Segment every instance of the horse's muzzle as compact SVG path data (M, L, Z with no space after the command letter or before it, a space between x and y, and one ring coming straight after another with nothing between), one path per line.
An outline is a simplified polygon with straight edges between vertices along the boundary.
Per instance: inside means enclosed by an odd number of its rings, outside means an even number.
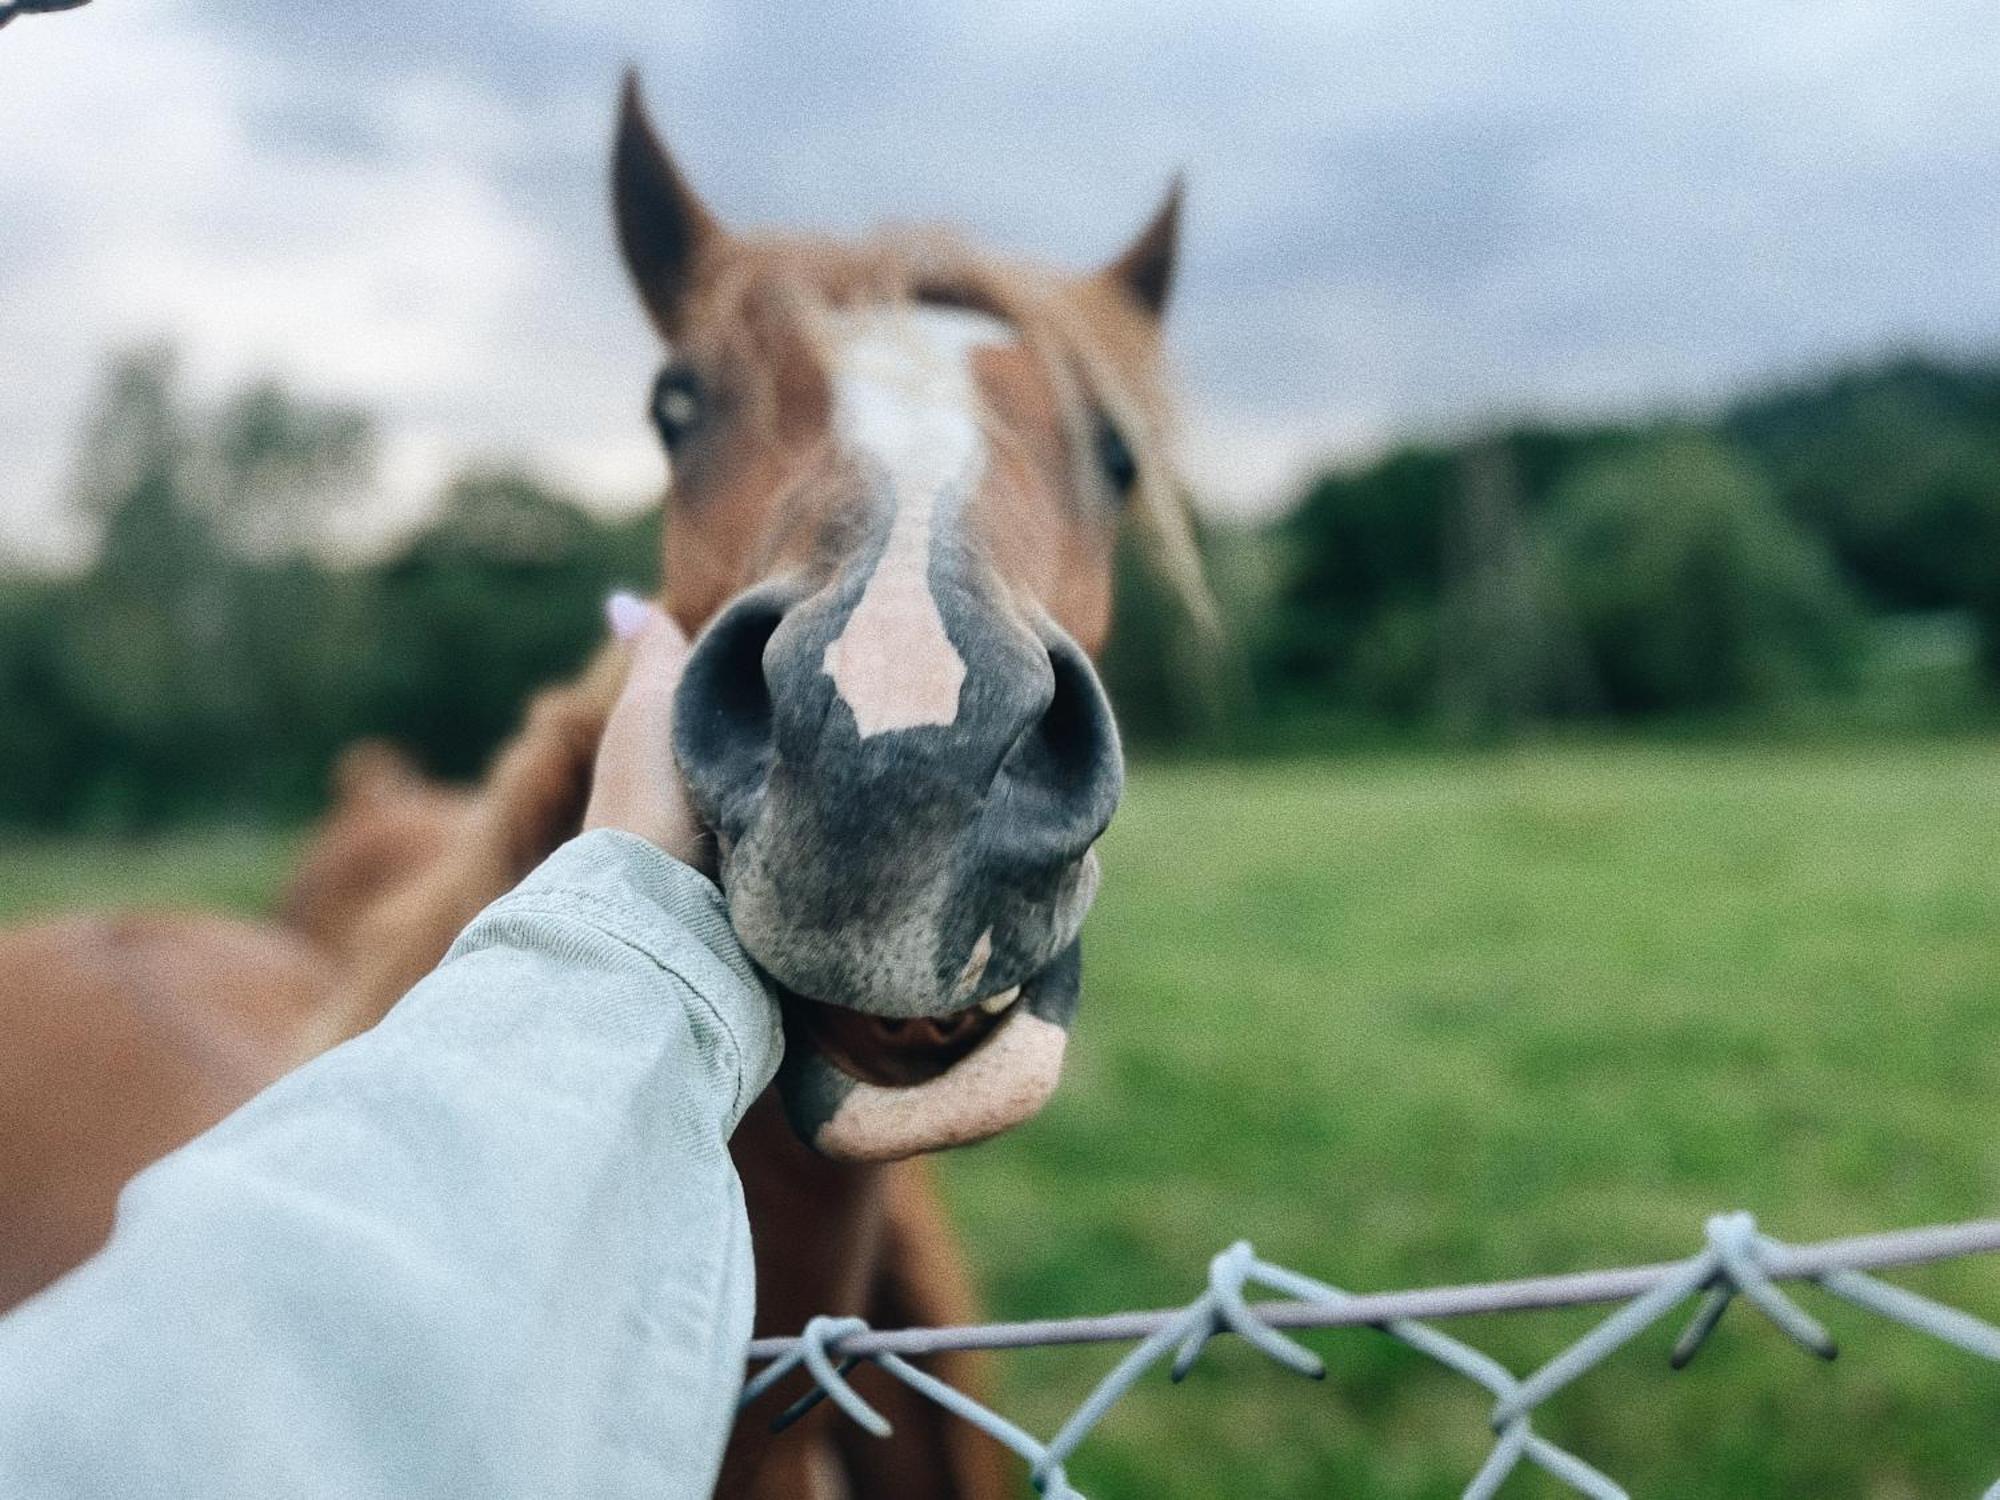
M1055 1089L1080 988L1078 933L1097 886L1096 844L1122 791L1122 763L1109 705L1083 651L1047 621L1031 628L971 587L938 590L964 675L954 714L886 729L870 728L836 688L829 650L854 602L838 582L806 598L767 588L738 599L697 640L676 704L676 751L697 807L717 833L721 883L742 945L784 998L788 1046L778 1085L800 1136L832 1157L878 1161L983 1139L1031 1116Z

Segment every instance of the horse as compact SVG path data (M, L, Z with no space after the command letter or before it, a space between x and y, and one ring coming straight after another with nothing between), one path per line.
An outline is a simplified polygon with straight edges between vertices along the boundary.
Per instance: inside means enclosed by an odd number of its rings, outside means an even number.
M432 783L387 744L371 741L350 747L335 763L331 812L307 845L270 922L178 910L64 915L0 930L0 1139L0 1225L0 1312L31 1295L98 1248L110 1231L117 1193L135 1172L202 1132L311 1053L302 1039L336 991L337 962L362 914L399 880L437 859L470 809L472 794Z
M444 853L471 812L474 791L433 780L407 755L387 740L369 739L349 745L336 758L331 774L329 811L309 838L272 911L277 922L338 957L344 954L364 913L396 884L433 865Z
M613 214L624 259L665 352L647 407L669 461L662 603L696 642L676 703L675 754L715 842L718 873L738 936L782 1003L788 1050L777 1088L750 1112L735 1142L760 1263L758 1329L789 1332L814 1313L864 1311L879 1321L952 1322L972 1305L961 1271L936 1253L943 1223L918 1154L986 1137L1029 1117L1054 1090L1081 983L1078 933L1099 879L1095 847L1123 788L1117 729L1092 663L1109 629L1113 546L1122 528L1136 527L1193 605L1201 600L1193 542L1169 464L1159 335L1179 233L1179 184L1127 249L1084 276L985 255L945 230L889 230L855 243L728 230L697 195L658 137L628 75L612 153ZM179 1007L270 1015L264 1051L202 1097L210 1107L370 1026L439 959L458 929L578 828L598 736L626 669L614 646L570 683L542 694L478 791L445 813L442 835L328 929L338 952L315 967L283 944L235 927L158 934L182 955L180 973L84 975L136 1016L168 991ZM1002 1494L995 1455L959 1426L915 1423L920 1443L875 1444L809 1420L797 1439L771 1444L753 1411L730 1442L719 1494ZM25 976L0 1026L17 1074L13 1114L51 1114L34 1061L60 1039L35 1022L61 995L20 1002L85 934L47 928L0 953L3 971ZM255 995L188 973L196 944L242 950ZM166 1148L202 1127L193 1106L149 1136ZM83 1150L74 1133L35 1150Z

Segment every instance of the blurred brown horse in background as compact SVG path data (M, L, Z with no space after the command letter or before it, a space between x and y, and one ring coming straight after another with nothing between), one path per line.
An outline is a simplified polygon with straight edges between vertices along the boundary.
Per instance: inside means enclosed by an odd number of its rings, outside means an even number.
M628 81L613 158L620 245L668 356L651 407L673 470L664 561L667 607L699 639L676 705L677 753L717 846L733 923L786 1009L788 1046L780 1086L747 1116L734 1144L758 1251L758 1331L792 1332L814 1313L860 1313L881 1324L959 1321L974 1305L930 1178L915 1153L990 1135L1032 1114L1054 1087L1078 990L1077 932L1097 883L1095 845L1122 787L1116 731L1091 663L1108 630L1115 535L1136 524L1192 601L1200 598L1192 544L1165 458L1166 410L1158 375L1158 320L1171 280L1179 194L1105 270L1079 277L996 260L941 232L902 232L855 245L730 233L698 200L659 143ZM69 917L0 936L1 1304L27 1294L101 1242L121 1182L296 1064L372 1025L440 958L460 927L578 829L599 734L626 667L614 648L573 683L543 694L476 792L441 792L376 754L349 762L338 806L285 899L286 928L205 917ZM878 1391L898 1434L881 1444L816 1417L775 1443L752 1412L732 1440L719 1492L777 1497L1004 1494L995 1450L897 1389ZM953 1384L977 1383L977 1368L939 1364Z

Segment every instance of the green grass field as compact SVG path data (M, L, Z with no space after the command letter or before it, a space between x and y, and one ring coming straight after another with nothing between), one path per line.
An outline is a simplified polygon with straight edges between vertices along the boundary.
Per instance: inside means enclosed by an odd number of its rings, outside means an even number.
M1490 1278L1670 1257L1694 1249L1708 1212L1747 1207L1777 1236L1804 1239L1993 1213L2000 1183L2000 749L1960 743L1774 752L1644 747L1538 751L1517 756L1141 770L1106 848L1106 888L1089 931L1086 997L1065 1092L1035 1124L950 1161L949 1189L997 1314L1052 1315L1174 1303L1198 1290L1208 1255L1241 1236L1272 1258L1357 1290ZM1537 1425L1645 1497L1973 1497L2000 1475L2000 1368L1806 1292L1843 1344L1837 1364L1811 1362L1739 1306L1691 1370L1668 1374L1671 1327L1656 1330L1554 1401ZM1231 1496L1455 1497L1487 1449L1484 1395L1377 1334L1308 1335L1333 1366L1324 1386L1297 1379L1225 1340L1179 1390L1159 1376L1113 1415L1070 1470L1092 1499ZM34 845L6 857L0 909L167 895L253 903L283 866L283 843L237 834L139 848ZM1085 1350L1005 1356L1002 1410L1049 1434L1116 1354ZM1519 1371L1544 1359L1598 1316L1563 1312L1455 1325ZM1899 1281L2000 1321L2000 1259L1901 1273ZM1507 1496L1568 1493L1525 1474Z

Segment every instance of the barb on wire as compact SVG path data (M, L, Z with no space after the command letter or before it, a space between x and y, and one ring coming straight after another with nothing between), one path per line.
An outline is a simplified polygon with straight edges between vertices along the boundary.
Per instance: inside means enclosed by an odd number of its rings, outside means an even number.
M1865 1270L2000 1251L2000 1219L1792 1247L1763 1235L1747 1212L1711 1217L1702 1249L1683 1261L1567 1276L1389 1294L1357 1295L1259 1258L1246 1240L1213 1257L1204 1291L1182 1308L1087 1319L877 1333L858 1318L814 1318L798 1337L753 1342L750 1360L767 1364L744 1388L741 1406L759 1398L795 1369L804 1369L814 1384L772 1424L783 1428L826 1398L875 1435L888 1436L890 1425L847 1384L846 1376L865 1359L933 1403L985 1431L1026 1461L1034 1488L1047 1500L1083 1500L1070 1485L1064 1465L1104 1417L1153 1367L1167 1359L1172 1380L1182 1380L1217 1333L1233 1333L1288 1369L1317 1379L1325 1376L1324 1362L1280 1329L1366 1325L1380 1329L1492 1394L1494 1446L1465 1491L1467 1500L1488 1500L1523 1461L1529 1462L1591 1500L1626 1500L1626 1490L1581 1459L1533 1431L1529 1418L1535 1409L1697 1293L1702 1299L1669 1358L1676 1370L1690 1362L1738 1295L1809 1353L1832 1360L1837 1348L1826 1329L1779 1290L1778 1281L1810 1280L1839 1299L2000 1364L2000 1330L1969 1314L1872 1278ZM949 1350L1137 1340L1047 1443L909 1361L909 1357ZM1495 1359L1418 1319L1607 1302L1624 1304L1532 1374L1518 1378ZM1252 1286L1291 1301L1248 1301ZM2000 1480L1983 1499L2000 1500Z
M22 14L53 12L76 8L84 4L88 0L0 0L0 29Z

